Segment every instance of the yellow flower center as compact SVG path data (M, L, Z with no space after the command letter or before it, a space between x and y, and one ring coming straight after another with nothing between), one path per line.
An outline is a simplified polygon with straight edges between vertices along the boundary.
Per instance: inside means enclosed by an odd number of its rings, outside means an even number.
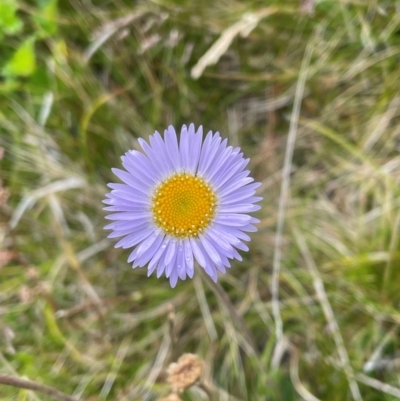
M196 237L205 230L211 223L214 217L215 213L217 198L215 193L209 184L203 179L199 177L184 173L177 173L158 185L155 190L152 200L152 204L151 209L154 217L154 221L157 226L163 229L166 234L179 238Z

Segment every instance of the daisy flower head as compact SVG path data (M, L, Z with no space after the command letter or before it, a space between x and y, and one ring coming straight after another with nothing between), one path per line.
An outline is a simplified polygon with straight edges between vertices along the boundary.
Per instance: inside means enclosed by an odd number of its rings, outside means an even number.
M121 158L124 170L112 169L113 173L124 183L110 183L111 192L107 193L104 202L108 205L105 210L112 213L105 217L113 222L104 228L112 230L109 238L122 237L114 247L134 248L128 259L129 263L133 262L133 268L148 265L148 276L156 271L157 277L165 274L173 288L179 279L185 280L187 276L193 277L195 260L215 282L218 277L218 271L224 273L230 266L229 259L243 260L237 250L247 251L249 247L243 242L251 239L245 232L257 231L253 224L260 221L248 214L261 208L255 203L263 199L254 195L259 183L254 183L249 170L244 170L250 159L244 159L240 149L227 146L227 139L223 140L218 132L214 134L210 131L203 140L203 131L201 125L196 132L193 123L188 127L183 124L179 139L172 125L164 132L164 138L157 132L150 136L149 143L142 139L138 139L144 153L134 150L129 151Z

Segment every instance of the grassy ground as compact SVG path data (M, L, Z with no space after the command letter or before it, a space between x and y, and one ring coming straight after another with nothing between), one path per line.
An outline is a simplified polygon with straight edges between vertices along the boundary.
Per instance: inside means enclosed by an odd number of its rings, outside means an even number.
M168 364L189 351L204 360L203 385L193 386L181 396L182 400L355 401L386 401L400 399L399 283L400 175L400 5L395 0L362 0L318 1L313 15L300 10L298 0L195 1L183 0L125 1L65 1L17 2L5 1L10 17L0 10L0 146L5 152L0 167L3 188L0 197L0 373L33 379L85 400L157 400L171 393L164 374ZM220 132L249 156L254 177L263 183L259 192L263 197L260 230L252 235L251 250L214 287L197 271L194 278L171 289L166 279L147 278L145 269L132 270L126 262L128 252L114 249L102 228L105 223L101 201L112 176L110 168L120 166L120 154L138 146L137 140L169 125L192 122ZM49 400L43 395L0 385L0 400ZM217 59L215 65L197 64L208 51ZM212 47L220 37L222 47Z

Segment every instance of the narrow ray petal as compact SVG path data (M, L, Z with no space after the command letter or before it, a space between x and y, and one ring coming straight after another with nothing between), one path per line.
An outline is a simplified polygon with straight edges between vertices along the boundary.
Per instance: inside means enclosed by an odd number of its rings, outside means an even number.
M177 257L177 252L174 252L170 261L169 263L165 262L165 275L168 279L173 271L177 271L176 261Z
M161 258L166 251L166 249L170 239L165 237L162 243L153 257L150 262L148 267L149 271L149 275L152 274L152 273L157 266L158 262L162 259Z
M176 285L178 280L178 272L175 270L174 269L171 273L170 280L170 284L171 288L175 288Z
M191 148L190 150L189 165L189 172L194 173L197 171L198 164L202 146L203 131L202 126L200 126L197 131L194 135ZM189 130L193 130L194 132L194 126L192 123L189 127Z
M192 238L191 237L190 242L193 254L200 266L205 267L205 263L206 264L204 256L200 249L197 240Z
M146 212L136 213L124 212L111 214L106 216L106 219L111 220L121 220L125 221L130 220L138 220L149 219L149 214L146 210Z
M159 160L162 165L164 172L165 170L165 175L166 175L170 174L173 170L173 165L171 162L167 152L165 144L161 136L157 131L153 136L150 136L150 142L156 156Z
M218 151L221 141L221 139L218 133L218 137L217 135L213 136L208 148L208 150L203 152L203 160L202 158L199 165L198 172L199 174L205 176L208 168L209 166L212 162Z
M164 238L164 234L161 232L157 232L159 233L154 234L149 238L141 243L138 248L137 258L137 262L140 267L144 266L153 258L155 254L158 250Z
M135 150L131 150L121 157L122 162L124 167L137 179L145 183L150 184L156 182L158 174L154 164L144 155L142 153Z
M125 237L116 243L115 248L121 247L125 249L133 246L144 240L149 237L152 233L152 230L153 229L149 228L142 231L132 234L129 235Z
M183 125L180 136L179 150L182 167L184 171L189 171L190 165L190 150L193 134L187 129L186 125Z
M220 257L218 253L205 236L201 236L199 239L204 248L206 253L215 264L218 265L222 264L221 258Z
M181 242L178 246L176 264L177 262L177 266L176 266L179 278L183 280L187 279L186 278L186 270L187 272L185 257L185 253L184 248L182 243Z
M167 266L171 262L173 258L176 253L176 241L174 240L169 243L165 259L165 263Z
M211 278L214 282L217 282L218 278L217 268L216 267L214 263L207 254L206 250L203 247L201 243L198 244L201 254L202 252L205 262L205 263L203 267L206 272Z
M220 212L221 213L248 213L256 211L261 209L261 206L257 205L247 204L238 204L240 205L229 206L225 206L221 207Z
M191 248L190 240L186 239L185 241L184 239L184 244L185 260L187 268L187 275L191 278L193 277L194 273L194 263L192 247Z
M165 176L168 172L169 171L167 166L163 163L163 160L156 151L156 150L151 147L146 141L141 138L138 139L140 145L147 155L153 164L153 166L157 173L157 178L160 179ZM151 136L150 139L151 141Z
M167 130L165 132L165 143L168 154L175 171L180 171L181 167L180 155L179 153L177 137L175 130L172 126L169 126Z
M135 179L134 179L132 175L122 170L114 168L112 168L113 173L118 176L118 177L132 188L139 192L140 192L146 195L148 194L148 190L150 186L150 185L146 186L142 185L142 183Z

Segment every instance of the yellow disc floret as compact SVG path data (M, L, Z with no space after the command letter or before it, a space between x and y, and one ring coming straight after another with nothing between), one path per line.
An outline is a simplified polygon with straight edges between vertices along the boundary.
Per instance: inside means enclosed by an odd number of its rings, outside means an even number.
M158 185L155 190L152 199L152 204L151 208L153 215L155 224L162 229L167 234L179 238L195 237L202 233L211 223L215 215L217 199L216 195L212 188L203 178L184 173L177 173L167 179Z

